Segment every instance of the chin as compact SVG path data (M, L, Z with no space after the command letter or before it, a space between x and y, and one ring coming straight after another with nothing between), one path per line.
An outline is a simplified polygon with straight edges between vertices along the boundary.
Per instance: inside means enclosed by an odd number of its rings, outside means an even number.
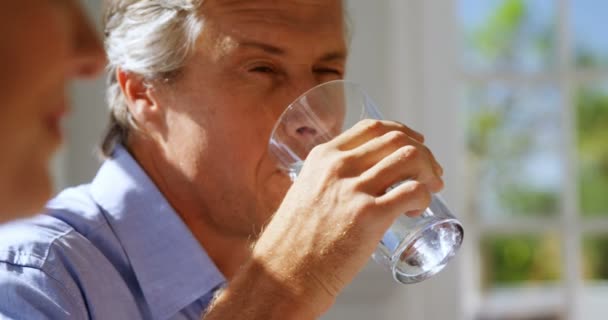
M2 189L6 190L0 196L0 223L15 219L24 218L29 217L42 212L44 205L49 199L52 193L52 186L50 177L46 169L44 174L34 174L28 173L23 175L20 180L14 182L9 186Z
M265 184L262 188L264 191L263 196L261 201L262 205L260 211L259 218L263 223L263 228L268 223L281 204L288 190L292 183L290 179L282 171L277 171L272 174L271 178L267 180Z

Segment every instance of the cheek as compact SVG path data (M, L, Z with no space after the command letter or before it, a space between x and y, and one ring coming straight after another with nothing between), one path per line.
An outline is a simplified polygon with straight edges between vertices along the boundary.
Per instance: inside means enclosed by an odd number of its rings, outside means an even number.
M171 112L167 118L166 126L156 127L148 130L158 130L151 134L156 141L162 145L165 153L171 163L178 168L180 172L191 180L196 178L199 174L200 168L205 166L205 158L211 156L212 153L205 151L209 149L208 138L202 127L191 118L184 114Z
M49 162L56 145L55 141L49 140L47 131L34 116L13 112L10 118L0 116L0 148L5 156L0 165L0 193L5 199L0 206L10 208L10 212L22 212L33 213L41 208L44 202L50 197L51 189L51 181L49 171Z
M249 171L248 176L264 167L263 163L267 157L268 151L268 138L272 123L268 121L263 114L256 114L252 112L243 111L230 116L222 115L214 118L210 123L211 127L208 131L209 135L209 143L213 145L216 152L225 155L225 160L231 165L239 166L243 169Z
M216 122L218 126L209 132L209 150L212 157L210 166L215 167L217 172L221 172L227 184L231 184L233 188L238 189L250 194L266 194L262 200L266 203L270 195L275 195L282 190L281 175L273 159L269 156L268 147L267 129L263 128L262 122L251 117L247 120L238 122L234 121L229 124L224 123L224 127L219 127L220 122Z
M14 101L25 100L48 92L54 84L61 83L65 77L65 71L69 62L70 34L69 20L66 14L57 9L41 5L35 7L32 5L27 8L13 12L13 17L4 17L9 19L3 23L0 28L3 32L3 48L0 52L0 91L4 100Z
M0 147L3 151L3 154L10 155L10 157L4 158L4 162L10 162L12 158L16 162L33 157L44 163L49 160L51 154L57 146L59 139L50 130L47 114L38 102L27 101L27 103L5 105L5 108L0 108Z
M39 7L10 11L12 16L0 23L0 30L5 31L2 39L4 46L0 53L0 97L4 106L0 111L0 148L14 159L26 159L34 156L40 160L31 164L31 170L37 170L46 174L46 165L59 140L48 130L48 115L64 103L64 91L66 72L68 61L68 30L65 17L55 10L39 4ZM17 166L18 162L10 165Z

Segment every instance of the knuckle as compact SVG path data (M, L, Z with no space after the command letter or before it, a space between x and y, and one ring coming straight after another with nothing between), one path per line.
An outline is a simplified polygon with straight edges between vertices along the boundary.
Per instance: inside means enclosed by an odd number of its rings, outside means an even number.
M368 200L366 201L362 201L361 205L360 206L360 212L366 214L368 214L372 212L375 208L375 202Z
M411 193L415 196L419 196L420 193L425 190L424 184L416 180L410 180L409 183L409 188Z
M423 148L424 153L428 155L428 158L432 160L433 158L434 160L434 155L432 151L425 145L420 146Z
M443 180L444 179L440 179L442 178L436 176L435 178L436 180L436 184L438 189L439 189L438 191L442 190L444 188L445 184Z
M328 160L328 167L331 173L338 174L343 171L349 163L351 157L346 153L340 153L342 154L335 155Z
M333 162L334 165L340 167L340 168L344 167L348 164L352 157L347 153L343 152L335 156L332 162Z
M351 151L346 151L344 152L343 152L338 156L339 160L342 164L347 164L347 162L350 166L353 162L357 161L357 156L355 152Z
M386 132L385 136L389 143L400 146L405 145L410 141L408 141L408 137L404 132L398 131L391 131L387 133Z
M324 149L326 149L326 145L325 147L324 144L320 144L315 146L309 151L308 157L315 157L320 155L324 153Z
M315 161L320 168L322 168L325 175L330 177L339 176L349 159L343 155L342 152L338 152L330 146L326 144L320 144L312 148L307 157L307 159Z
M420 157L420 150L418 147L411 145L407 145L398 149L399 154L399 158L403 160L412 160L416 159Z
M403 129L407 129L407 126L406 126L401 122L394 120L385 120L386 123L394 127L397 127Z
M328 143L323 143L317 145L312 148L308 154L309 159L310 158L318 158L322 159L328 157L331 152L331 149Z
M434 176L429 185L429 188L431 192L436 193L440 192L444 187L444 182L441 178Z
M356 207L353 211L355 215L355 220L361 220L366 219L366 217L373 215L376 209L376 205L375 202L370 199L365 199L367 200L362 200L358 202Z
M361 174L361 175L353 177L352 182L350 186L352 191L359 193L370 193L371 186L373 186L373 176L370 175L366 173Z
M360 123L364 130L364 131L369 132L375 133L381 131L383 126L382 122L380 120L372 119L365 119L360 122Z

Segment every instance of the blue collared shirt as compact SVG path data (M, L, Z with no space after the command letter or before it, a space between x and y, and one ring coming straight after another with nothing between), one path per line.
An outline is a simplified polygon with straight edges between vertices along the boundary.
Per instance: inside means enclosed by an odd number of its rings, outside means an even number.
M124 148L118 146L112 159L106 160L92 183L65 190L48 203L45 214L0 226L0 318L21 319L200 319L216 290L226 281L190 231L142 169Z

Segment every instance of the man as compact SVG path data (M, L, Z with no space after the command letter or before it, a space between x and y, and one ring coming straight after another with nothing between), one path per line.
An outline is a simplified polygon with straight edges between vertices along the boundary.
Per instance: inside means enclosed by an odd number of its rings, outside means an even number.
M65 95L66 86L72 79L92 76L100 72L104 63L103 48L76 0L57 1L47 0L24 0L20 1L1 1L0 6L0 28L2 43L0 52L0 97L2 104L0 108L0 146L3 156L0 162L0 223L39 212L51 195L52 185L49 172L49 162L62 140L60 122L69 110Z
M0 251L6 253L0 274L1 291L20 291L10 302L0 300L0 312L9 317L26 313L33 318L172 319L315 319L325 312L369 258L383 234L398 214L418 214L429 205L430 193L442 189L441 169L416 132L394 122L364 121L328 143L313 149L293 186L268 153L267 143L272 127L283 110L296 96L317 84L343 77L347 55L342 2L337 0L204 0L144 1L110 0L105 18L110 77L108 96L112 114L111 125L103 145L108 157L92 183L67 190L49 203L45 216L5 227L0 233L8 241ZM409 180L385 195L386 187L403 180Z

